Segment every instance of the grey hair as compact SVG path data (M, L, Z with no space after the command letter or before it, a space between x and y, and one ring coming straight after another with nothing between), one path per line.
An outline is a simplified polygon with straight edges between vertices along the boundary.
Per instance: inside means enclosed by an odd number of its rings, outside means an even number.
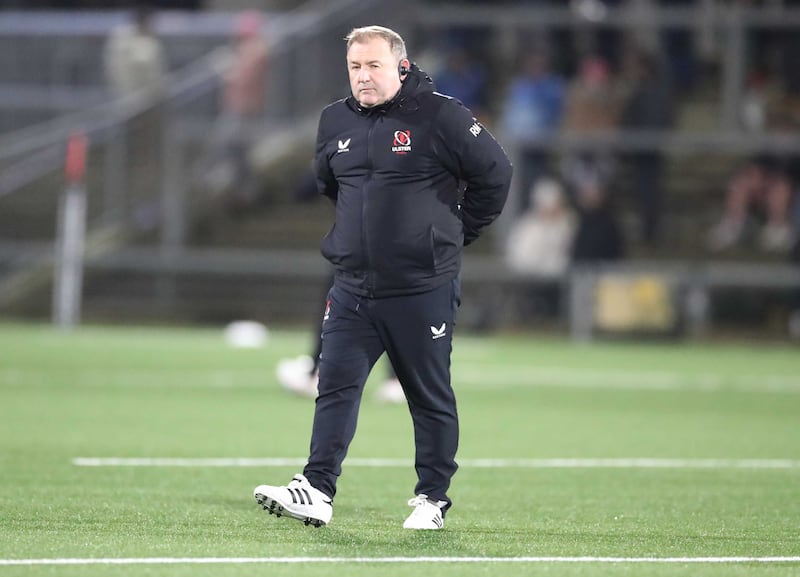
M398 61L407 59L407 55L405 43L402 37L396 31L381 26L373 25L353 29L345 38L348 51L354 42L362 43L373 38L382 38L388 42L391 51Z

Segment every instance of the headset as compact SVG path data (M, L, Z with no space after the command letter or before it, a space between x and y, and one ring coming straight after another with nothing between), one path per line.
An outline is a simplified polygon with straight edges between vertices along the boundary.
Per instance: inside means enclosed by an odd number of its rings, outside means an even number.
M398 70L401 80L403 80L403 77L409 73L410 69L402 64L400 64Z

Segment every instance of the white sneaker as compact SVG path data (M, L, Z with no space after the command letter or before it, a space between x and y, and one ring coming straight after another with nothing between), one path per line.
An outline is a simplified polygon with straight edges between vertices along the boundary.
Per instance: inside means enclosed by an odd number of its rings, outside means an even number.
M442 529L444 524L442 511L441 507L445 505L446 501L441 501L435 502L428 499L427 495L420 494L408 501L408 505L415 508L414 510L404 523L402 528L421 530L435 530Z
M394 378L383 382L375 395L375 399L379 402L386 404L401 404L406 402L406 398L401 384L398 379Z
M301 356L293 359L285 359L279 362L276 369L276 375L282 387L288 391L301 396L312 398L316 398L318 393L318 376L317 372L311 373L314 365L312 358L308 356Z
M254 489L254 497L257 503L270 513L278 517L285 516L302 521L306 525L311 525L318 527L328 524L332 517L332 499L311 485L307 479L301 474L296 474L288 486L280 486L260 485Z

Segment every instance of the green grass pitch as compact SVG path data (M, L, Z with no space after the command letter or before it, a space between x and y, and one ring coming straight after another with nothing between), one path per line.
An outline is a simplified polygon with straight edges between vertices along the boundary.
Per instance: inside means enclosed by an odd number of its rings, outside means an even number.
M367 459L412 459L412 428L406 407L377 405L372 396L384 371L374 370L363 400L358 430L340 481L332 524L319 530L267 515L252 500L252 488L259 483L284 484L301 466L78 466L75 458L304 458L307 453L313 402L283 393L273 375L278 359L306 352L311 337L304 332L274 331L266 347L252 351L226 347L220 330L85 327L69 334L37 325L0 324L0 576L223 575L323 576L603 575L800 576L800 349L760 344L572 344L566 341L525 336L485 337L456 334L452 372L461 416L460 469L449 492L454 502L443 531L414 532L401 529L416 476L411 466L372 467ZM13 564L13 560L79 559L81 564ZM209 564L169 563L182 557L217 561ZM123 564L89 564L91 559L129 559ZM410 563L408 557L436 557L440 560ZM737 563L731 557L762 558Z

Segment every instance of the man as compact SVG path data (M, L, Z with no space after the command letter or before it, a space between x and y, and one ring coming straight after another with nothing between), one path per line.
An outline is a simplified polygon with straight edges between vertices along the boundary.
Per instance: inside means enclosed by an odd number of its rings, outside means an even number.
M256 10L247 10L238 15L235 22L235 35L231 48L232 60L223 77L222 109L217 130L219 163L214 175L220 180L213 185L226 193L226 200L233 211L241 210L255 203L259 194L257 181L249 158L251 150L255 145L253 127L262 122L265 103L265 84L268 62L268 47L263 35L263 21L261 13Z
M145 2L140 2L135 5L133 12L133 23L118 26L113 29L104 48L104 62L106 74L114 98L121 98L137 93L146 93L152 98L159 96L163 90L164 78L167 73L163 46L154 29L155 10Z
M321 114L316 147L317 187L336 204L336 222L321 244L323 255L336 267L336 274L324 315L318 389L309 458L303 472L284 487L261 485L254 490L255 500L271 513L288 516L319 527L330 522L337 480L354 432L363 388L374 362L386 351L405 392L414 426L418 482L409 505L415 508L402 526L409 529L440 529L451 502L446 493L457 467L455 460L459 432L455 398L450 382L450 358L455 312L460 300L459 273L462 246L471 243L502 212L513 170L502 148L458 101L435 92L431 80L408 60L403 39L393 30L377 26L354 29L347 37L347 60L352 96L329 105Z

